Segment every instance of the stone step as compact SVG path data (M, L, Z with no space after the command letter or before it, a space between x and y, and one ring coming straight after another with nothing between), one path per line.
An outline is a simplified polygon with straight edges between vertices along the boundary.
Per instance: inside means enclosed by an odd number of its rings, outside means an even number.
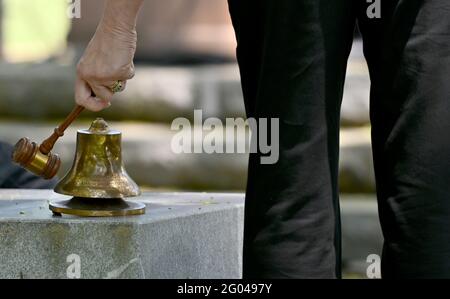
M175 154L171 148L171 139L177 132L170 130L170 124L158 124L119 122L109 122L112 128L119 130L123 133L123 153L127 171L140 185L155 187L164 187L195 190L245 190L248 154L208 154L204 153L192 154ZM340 183L342 192L360 192L365 193L374 191L374 179L370 143L370 128L363 127L361 128L342 129L341 140ZM26 122L0 122L0 140L14 144L19 139L26 136L36 142L40 142L50 135L54 128L54 124ZM85 123L78 121L73 124L55 146L54 152L61 156L63 163L59 175L63 175L70 167L74 156L76 145L76 130L89 127L89 123Z
M379 221L377 205L376 199L374 195L362 194L341 194L341 214L342 236L342 248L343 270L346 275L357 274L358 277L366 277L366 272L369 265L367 261L368 256L374 254L381 256L383 241L383 237Z
M194 109L202 109L204 117L216 117L220 118L245 116L238 68L236 64L188 66L147 66L137 64L136 69L136 76L128 83L126 91L115 96L113 105L101 114L106 118L112 120L139 120L170 123L177 117L191 118ZM75 69L72 65L63 66L48 63L49 64L20 65L0 64L0 117L41 120L64 117L73 107L73 85ZM342 123L347 126L367 124L369 120L368 105L369 83L366 64L359 54L360 43L355 43L355 49L349 63L342 110ZM93 117L92 113L84 112L82 117Z

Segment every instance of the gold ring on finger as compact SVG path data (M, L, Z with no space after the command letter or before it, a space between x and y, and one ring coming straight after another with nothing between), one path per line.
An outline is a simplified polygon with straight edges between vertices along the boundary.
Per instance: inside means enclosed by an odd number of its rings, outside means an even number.
M120 80L119 80L115 82L114 83L111 87L111 91L114 93L120 92L124 90L124 86L125 86L124 82Z

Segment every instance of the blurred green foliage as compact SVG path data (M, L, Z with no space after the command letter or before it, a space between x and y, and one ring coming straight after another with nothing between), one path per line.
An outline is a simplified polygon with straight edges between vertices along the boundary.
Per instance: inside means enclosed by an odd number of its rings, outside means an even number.
M6 60L13 62L43 60L64 50L66 46L66 40L70 27L71 22L67 14L68 4L67 0L3 0L3 48Z

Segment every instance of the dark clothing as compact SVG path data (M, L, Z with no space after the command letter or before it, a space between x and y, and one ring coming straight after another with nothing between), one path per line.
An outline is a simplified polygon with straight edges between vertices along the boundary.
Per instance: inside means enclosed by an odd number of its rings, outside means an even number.
M238 42L237 51L245 103L248 117L280 118L280 160L274 165L262 165L257 154L251 154L246 199L244 245L244 278L331 278L340 276L340 235L338 189L338 164L340 108L347 62L356 22L361 30L371 81L371 109L372 139L380 219L385 240L382 261L382 277L387 278L450 277L450 83L450 0L381 0L381 19L369 19L366 12L371 3L361 0L229 0L229 7Z
M0 143L0 188L13 188L36 189L52 189L56 184L56 179L49 180L45 180L31 173L20 167L12 162L11 157L12 152L13 148L11 145L1 142Z

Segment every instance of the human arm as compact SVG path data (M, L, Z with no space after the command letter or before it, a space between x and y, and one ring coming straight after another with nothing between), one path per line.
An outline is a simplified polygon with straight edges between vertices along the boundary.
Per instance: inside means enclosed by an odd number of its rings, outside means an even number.
M118 80L125 82L134 76L134 66L133 61L137 43L136 22L138 13L142 5L144 0L106 0L105 6L102 18L94 34L77 66L77 73L75 87L75 97L76 103L92 111L99 111L110 106L110 102L112 98L113 94L111 87Z

